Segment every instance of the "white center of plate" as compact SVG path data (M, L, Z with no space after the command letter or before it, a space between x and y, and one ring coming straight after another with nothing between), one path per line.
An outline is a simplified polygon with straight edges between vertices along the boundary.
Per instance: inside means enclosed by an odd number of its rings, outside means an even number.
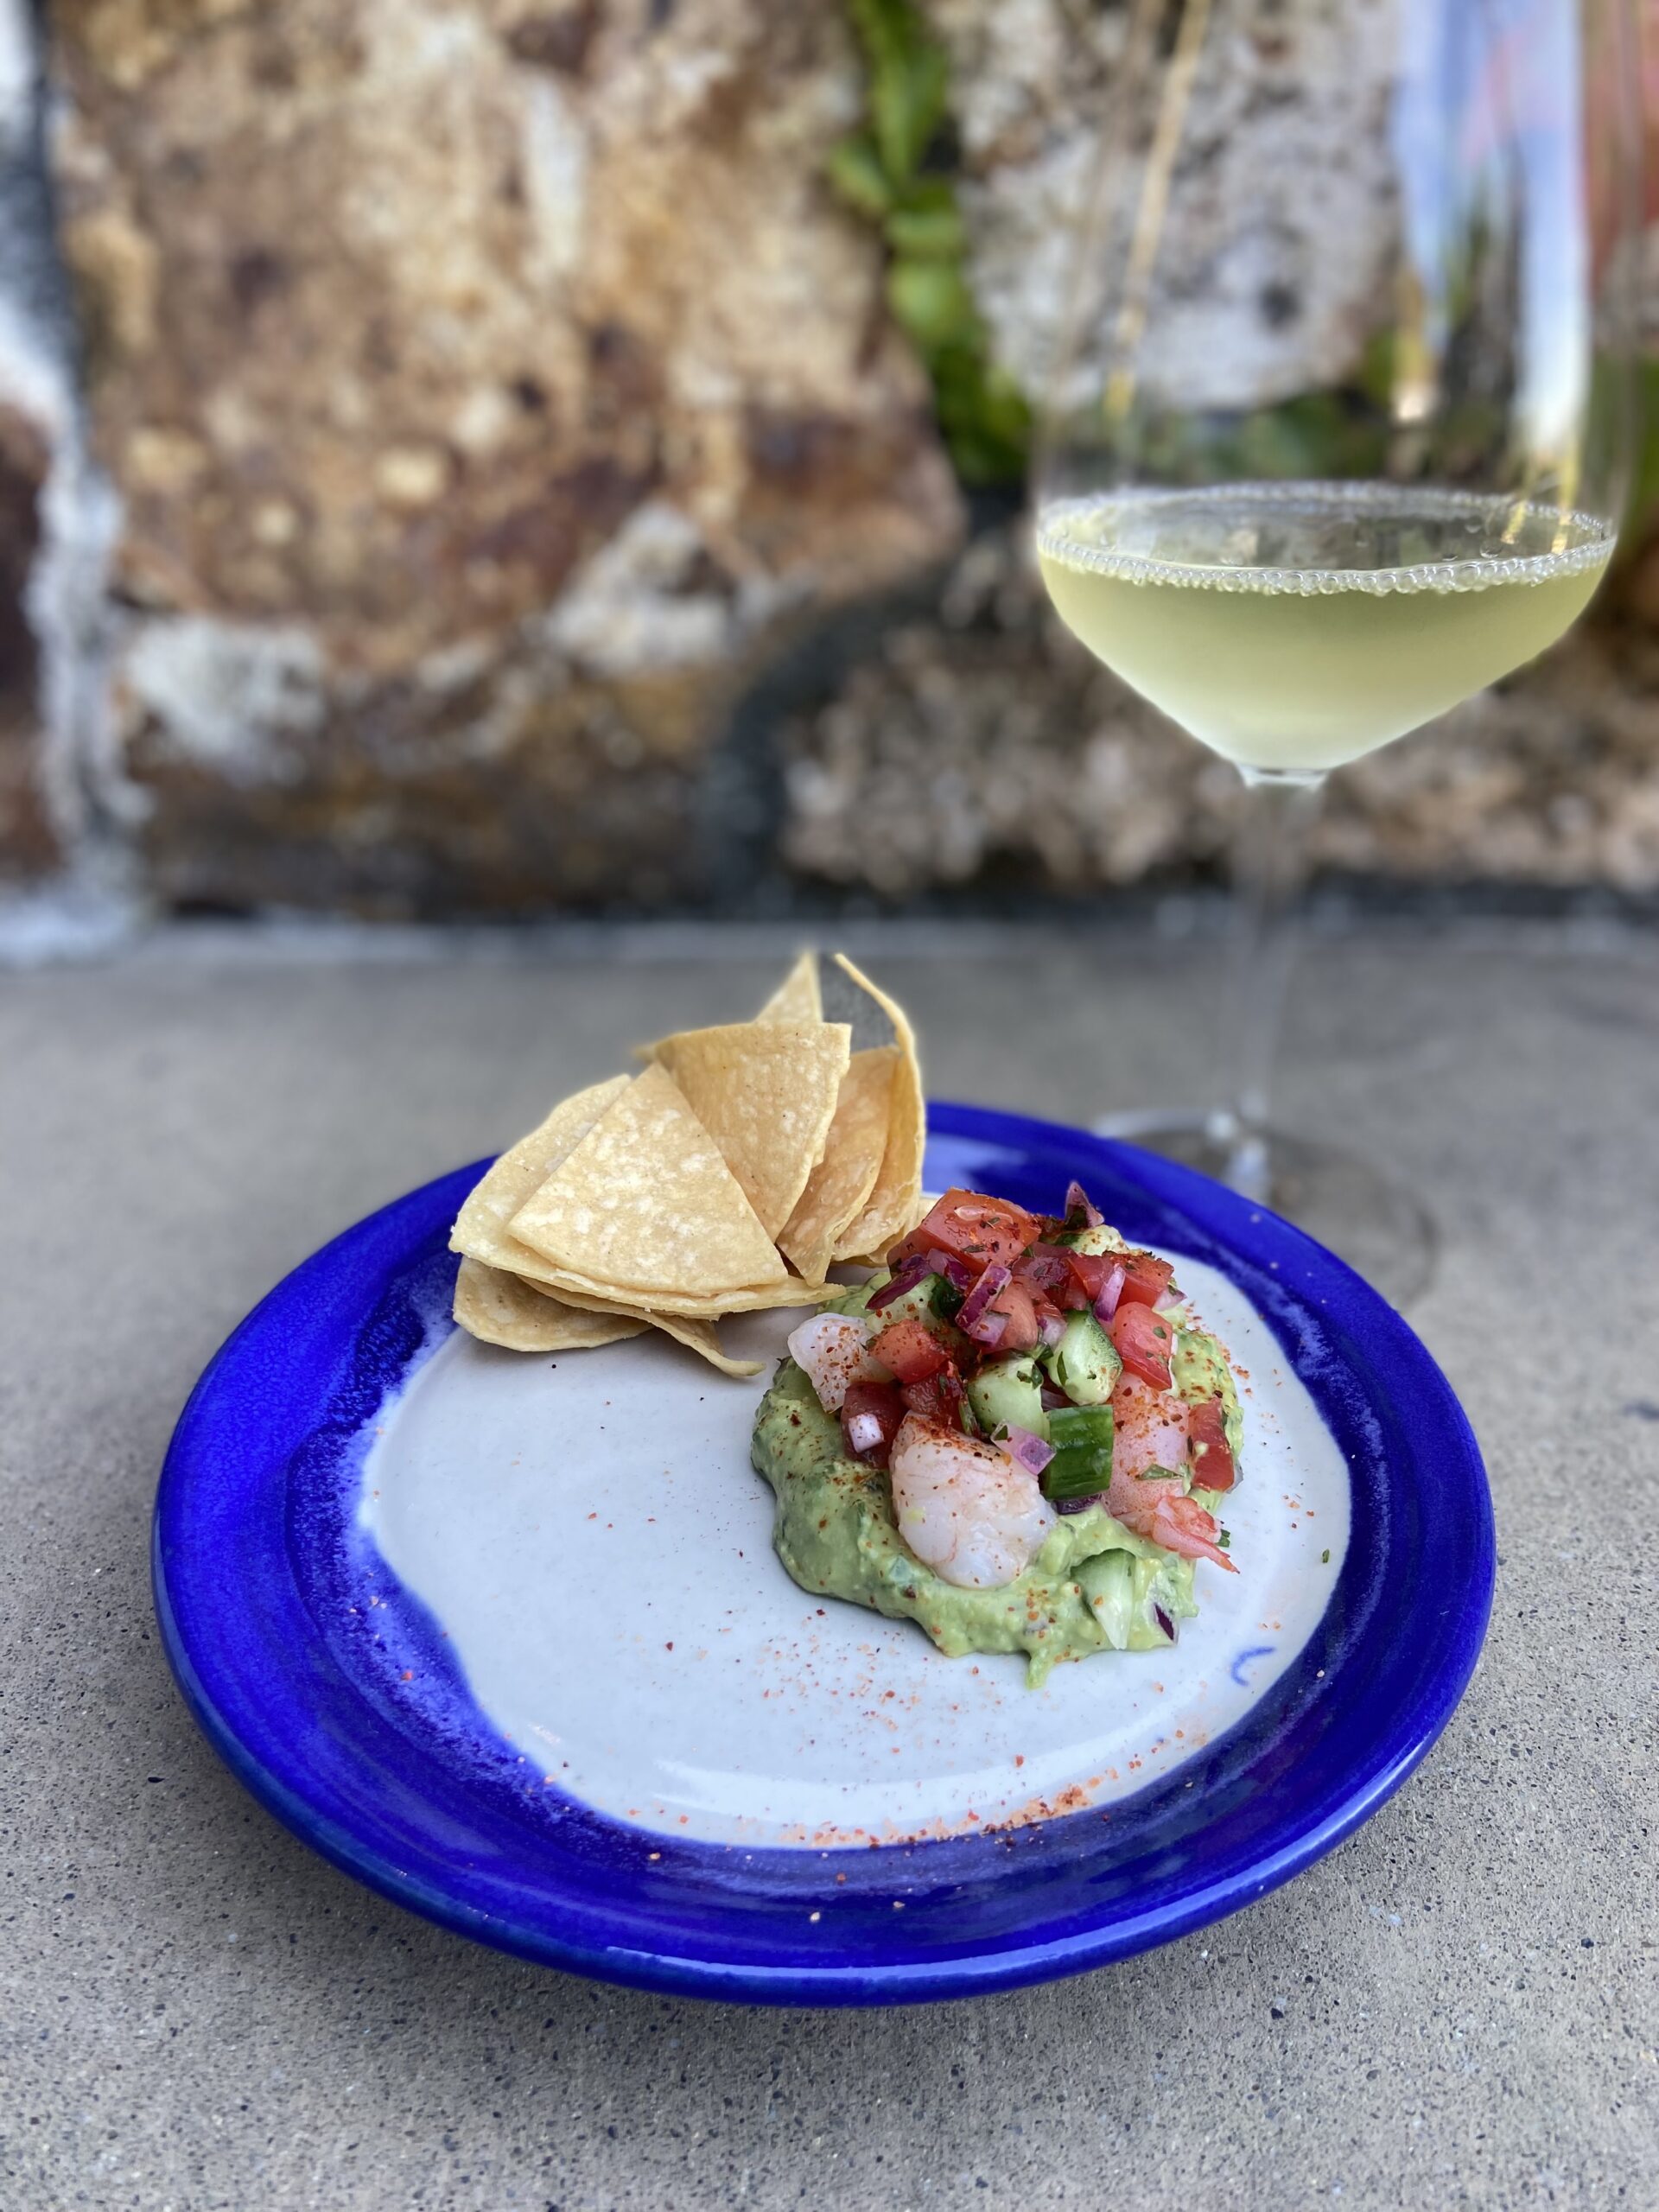
M1272 1334L1241 1293L1215 1272L1183 1260L1181 1284L1240 1368L1245 1430L1242 1484L1224 1510L1237 1574L1198 1564L1198 1618L1182 1623L1175 1649L1058 1665L1042 1689L1027 1691L1022 1657L944 1658L917 1626L799 1589L771 1548L772 1491L749 1467L750 1427L766 1380L731 1382L657 1336L552 1358L498 1351L457 1332L425 1364L381 1421L365 1471L361 1516L381 1555L446 1630L482 1712L563 1792L616 1819L707 1841L822 1848L949 1834L1109 1803L1160 1778L1240 1719L1294 1659L1322 1614L1349 1540L1349 1487L1341 1452ZM777 1356L795 1314L726 1325L728 1347L747 1356Z

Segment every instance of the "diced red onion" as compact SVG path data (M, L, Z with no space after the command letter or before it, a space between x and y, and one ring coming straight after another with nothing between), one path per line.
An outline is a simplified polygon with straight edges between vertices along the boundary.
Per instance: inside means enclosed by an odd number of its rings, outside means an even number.
M957 1317L957 1325L965 1333L989 1347L999 1344L1007 1326L1007 1315L988 1313L992 1301L1013 1281L1010 1268L1000 1263L988 1263L967 1296Z
M1162 1606L1154 1604L1153 1610L1159 1624L1166 1636L1173 1642L1176 1640L1176 1630L1174 1622Z
M1039 1476L1054 1455L1054 1446L1034 1433L1016 1425L1010 1425L1003 1442L1004 1448L1015 1462L1033 1476Z
M1074 1211L1082 1210L1087 1227L1103 1226L1104 1217L1092 1204L1079 1182L1074 1179L1069 1183L1065 1200L1065 1212L1068 1220Z
M1063 1516L1069 1516L1084 1511L1092 1506L1104 1502L1108 1493L1103 1491L1085 1497L1066 1497L1051 1501L1058 1513Z
M1062 1314L1046 1314L1039 1320L1041 1340L1046 1347L1052 1347L1059 1343L1065 1332L1065 1322Z
M1172 1280L1155 1301L1156 1310L1166 1311L1179 1306L1185 1303L1184 1298Z
M1007 1265L994 1262L987 1264L966 1299L959 1318L963 1324L970 1324L1012 1281L1012 1271Z
M1103 1326L1109 1326L1116 1313L1127 1278L1127 1270L1123 1263L1115 1265L1107 1277L1093 1309L1095 1316Z
M944 1276L957 1292L965 1297L973 1287L975 1279L972 1272L960 1258L954 1255L934 1247L925 1255L929 1272Z
M847 1440L855 1454L861 1456L877 1447L882 1439L882 1424L873 1413L860 1413L854 1414L847 1423Z
M1020 1278L1032 1287L1051 1297L1065 1290L1073 1279L1073 1271L1070 1256L1065 1250L1039 1248L1029 1249L1020 1262Z
M1040 1392L1043 1407L1046 1411L1053 1411L1071 1405L1072 1402L1065 1391L1051 1382L1045 1381L1042 1384Z
M926 1279L931 1272L928 1255L917 1255L905 1260L888 1281L872 1294L867 1302L868 1310L874 1313L881 1311Z

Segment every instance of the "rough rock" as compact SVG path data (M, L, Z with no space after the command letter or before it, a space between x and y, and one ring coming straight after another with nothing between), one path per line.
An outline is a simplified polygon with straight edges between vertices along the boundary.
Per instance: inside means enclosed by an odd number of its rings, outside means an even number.
M0 403L0 884L43 875L60 857L58 827L48 807L39 700L39 654L27 609L27 593L40 542L39 507L51 456L41 423L15 408Z
M1158 254L1141 365L1141 383L1173 405L1259 406L1338 380L1351 370L1374 325L1396 205L1386 132L1378 127L1398 34L1395 0L1365 0L1343 10L1285 10L1279 0L1257 0L1236 37L1210 41L1195 81ZM1103 149L1139 155L1156 121L1153 104L1120 97L1132 0L1081 9L1065 0L926 0L928 16L950 53L975 290L996 359L1034 398L1048 390L1049 341L1081 299L1102 342L1119 302L1093 281L1116 263L1106 253L1078 271L1077 238L1094 196ZM1351 244L1340 260L1316 246L1334 232ZM1310 78L1323 88L1317 104L1297 96ZM1247 228L1236 223L1241 205L1253 211ZM1105 235L1122 246L1122 222Z
M974 881L1060 893L1190 876L1224 860L1241 787L1232 769L1174 728L1082 651L1051 613L1019 534L981 537L957 563L938 619L906 622L817 709L794 716L785 731L786 858L804 876L899 900ZM1411 738L1334 777L1317 845L1320 863L1362 874L1462 885L1484 880L1548 886L1600 883L1643 897L1659 892L1659 642L1650 624L1632 614L1583 626L1537 664Z
M861 83L842 6L728 0L57 0L54 186L80 311L92 443L114 490L105 597L103 511L82 503L74 591L53 602L39 582L62 550L35 538L41 472L62 456L1 373L0 512L0 868L43 866L77 808L128 823L164 903L432 914L740 899L730 851L765 859L770 767L784 755L783 853L800 879L899 896L998 875L1077 889L1207 869L1226 846L1236 784L1059 634L1009 540L984 538L961 557L938 616L865 623L850 645L823 624L830 609L922 583L955 553L963 522L918 369L883 311L880 247L823 186L823 154L858 117ZM1364 0L1331 61L1347 107L1303 111L1288 74L1295 38L1334 39L1332 15L1260 3L1258 22L1196 93L1183 212L1166 238L1147 372L1172 397L1201 401L1211 363L1225 361L1229 397L1268 400L1346 371L1365 336L1391 209L1371 118L1389 0ZM1624 579L1625 620L1579 634L1545 664L1339 781L1321 834L1329 861L1392 875L1659 885L1653 646L1659 575L1652 550ZM920 0L950 51L973 276L995 356L1037 391L1132 0ZM835 673L779 733L750 689L800 637ZM29 719L41 651L16 615L27 574L60 709L45 771ZM0 36L0 198L10 188L5 117L33 97ZM1244 195L1262 219L1218 256L1219 217ZM1314 225L1356 241L1341 264L1309 251Z
M54 270L39 159L39 58L32 22L23 0L0 0L0 886L8 891L44 874L60 862L73 810L70 779L54 772L42 713L43 656L35 621L41 570L46 561L50 483L68 436L71 405L60 321L54 321Z
M67 111L54 154L66 249L82 306L94 445L124 503L111 583L123 613L111 665L116 737L150 800L147 859L165 898L240 906L270 900L435 911L696 894L703 861L686 822L735 690L784 629L842 598L904 581L950 551L962 520L918 371L880 315L879 250L823 188L822 156L855 113L858 79L841 12L772 0L634 0L599 10L582 0L299 0L276 10L235 0L64 0L54 20Z

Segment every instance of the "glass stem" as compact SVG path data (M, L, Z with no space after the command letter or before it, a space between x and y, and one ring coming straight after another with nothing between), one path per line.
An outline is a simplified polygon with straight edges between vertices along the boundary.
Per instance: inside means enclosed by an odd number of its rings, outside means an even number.
M1293 776L1243 770L1245 796L1234 855L1236 931L1232 984L1223 1032L1230 1027L1230 1095L1211 1116L1210 1135L1226 1151L1228 1182L1249 1198L1271 1200L1268 1117L1289 976L1296 947L1298 914L1310 867L1312 832L1319 814L1325 780L1324 774Z

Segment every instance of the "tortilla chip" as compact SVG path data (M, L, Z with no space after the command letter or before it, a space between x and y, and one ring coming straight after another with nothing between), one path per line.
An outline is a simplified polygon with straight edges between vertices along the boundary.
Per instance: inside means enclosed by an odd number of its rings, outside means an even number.
M678 1319L718 1319L724 1315L795 1306L806 1307L842 1294L847 1286L833 1282L809 1284L785 1274L780 1281L710 1294L679 1294L652 1289L630 1288L552 1265L525 1245L521 1245L512 1269L532 1284L568 1302L602 1311L639 1311L655 1319L665 1314Z
M479 1340L517 1351L539 1352L594 1348L645 1332L646 1321L621 1313L604 1313L576 1308L535 1288L505 1271L463 1256L456 1281L453 1312L457 1323Z
M725 1354L711 1321L690 1318L658 1316L623 1308L599 1309L572 1306L507 1272L463 1257L457 1281L454 1310L457 1322L480 1340L517 1351L541 1352L594 1348L657 1330L690 1349L728 1376L748 1378L762 1371L764 1362L739 1360Z
M836 954L836 964L879 1006L891 1022L899 1057L893 1077L887 1136L880 1166L874 1188L861 1213L838 1239L832 1257L836 1261L856 1259L877 1263L888 1245L914 1227L922 1216L922 1167L925 1138L925 1108L913 1034L901 1007L870 982L843 954Z
M657 1048L658 1062L667 1069L698 1120L712 1136L769 1238L774 1238L788 1219L825 1147L850 1054L850 1030L848 1025L766 1020L683 1032L663 1040Z
M766 1362L740 1360L723 1352L713 1321L692 1317L670 1316L654 1312L648 1316L651 1325L695 1352L727 1376L737 1378L749 1378L763 1371Z
M787 1280L783 1262L720 1151L664 1067L654 1063L632 1082L512 1217L510 1232L559 1270L586 1276L613 1295L649 1306L659 1291L671 1298L711 1299L733 1288L749 1289Z
M582 1090L556 1106L540 1126L501 1155L470 1193L458 1216L450 1241L451 1249L497 1268L515 1269L518 1248L506 1224L626 1088L630 1078L620 1076Z
M756 1015L756 1021L815 1024L823 1020L819 977L819 957L816 950L803 951L790 972Z
M822 1281L832 1262L836 1243L864 1211L870 1199L884 1160L895 1071L900 1057L898 1047L888 1046L854 1052L842 1084L823 1159L814 1169L801 1198L777 1240L796 1271L809 1281Z

